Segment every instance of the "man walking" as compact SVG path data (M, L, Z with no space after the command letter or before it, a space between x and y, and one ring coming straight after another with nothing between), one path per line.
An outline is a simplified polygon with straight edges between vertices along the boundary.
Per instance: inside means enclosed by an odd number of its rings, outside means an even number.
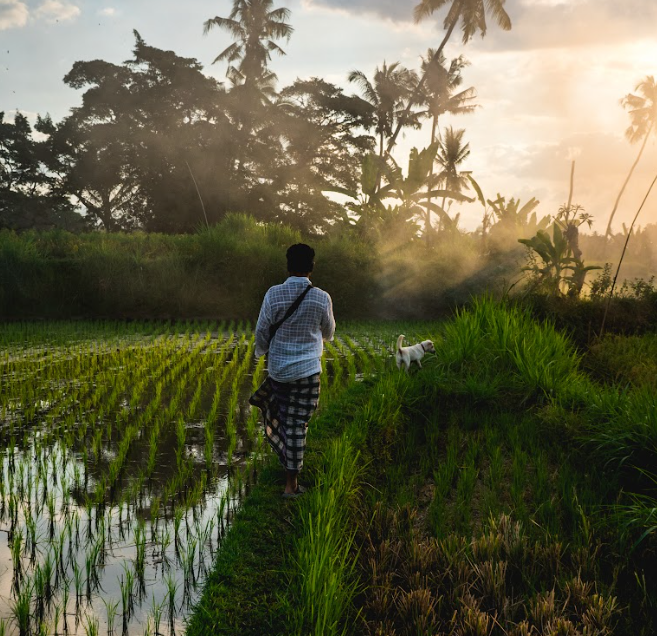
M298 484L297 477L302 467L308 422L317 407L319 398L321 361L324 340L333 340L335 325L330 294L312 286L309 278L314 266L315 251L309 246L301 243L290 246L286 254L289 277L284 283L270 288L264 298L256 327L256 358L268 353L268 377L250 399L250 403L262 410L266 436L286 471L286 484L283 497L291 498L302 494L303 488Z

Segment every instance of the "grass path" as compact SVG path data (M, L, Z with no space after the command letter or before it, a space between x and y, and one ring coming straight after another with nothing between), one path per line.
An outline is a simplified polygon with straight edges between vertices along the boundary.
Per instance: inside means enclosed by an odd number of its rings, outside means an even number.
M303 537L302 526L299 520L304 503L325 476L324 453L339 435L367 395L367 387L361 383L347 389L343 394L332 399L326 408L320 410L312 421L300 480L310 486L311 492L299 499L285 501L281 496L284 486L284 474L276 458L269 453L252 491L245 499L220 549L213 571L209 577L202 597L189 620L186 632L187 636L207 636L211 634L249 636L288 636L293 632L290 623L297 610L295 600L298 594L298 564L293 563L298 541Z
M258 482L244 502L222 545L212 573L208 579L203 596L189 622L186 634L190 636L217 635L261 636L265 634L285 634L286 609L282 599L287 583L284 568L284 556L291 552L294 533L289 506L283 505L280 496L281 487L280 470L273 460L267 463L259 477Z

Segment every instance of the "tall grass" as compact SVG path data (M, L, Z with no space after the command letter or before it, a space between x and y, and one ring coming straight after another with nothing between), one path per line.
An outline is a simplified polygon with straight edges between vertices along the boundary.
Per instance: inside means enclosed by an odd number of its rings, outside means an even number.
M355 570L356 558L353 548L355 533L354 517L363 473L373 450L363 453L365 443L372 428L377 429L383 439L392 440L403 420L398 397L408 382L408 377L397 374L382 376L373 386L341 435L330 442L323 452L315 486L300 500L297 515L300 525L300 536L296 544L293 558L294 576L292 583L298 590L289 612L292 618L295 634L332 635L351 633L356 616L352 613L353 600L359 588ZM325 417L332 417L330 408ZM314 424L321 427L321 421Z
M226 217L221 223L192 235L122 234L95 233L74 235L63 232L28 232L19 236L5 230L0 234L0 319L57 318L92 316L143 318L196 317L252 318L256 316L265 290L286 278L285 250L289 245L303 241L312 243L316 248L318 265L314 281L318 286L332 289L335 309L353 317L368 309L363 297L377 297L374 290L368 291L372 270L372 251L356 238L309 238L286 226L278 224L262 224L245 215L233 214Z
M351 606L357 587L355 572L356 561L352 553L354 530L350 520L350 505L357 492L357 479L361 469L359 454L349 439L343 436L329 446L324 461L324 477L321 483L310 492L300 507L299 516L301 536L295 547L294 562L298 577L300 590L293 600L294 633L300 635L329 636L346 633L345 609Z
M474 300L468 307L458 311L454 320L446 323L442 331L438 357L443 364L453 369L475 370L479 375L485 368L491 379L503 377L505 386L527 398L544 398L552 396L563 398L573 395L581 384L580 359L568 337L558 331L549 322L537 323L528 311L516 306L505 306L495 302L489 297L482 297Z

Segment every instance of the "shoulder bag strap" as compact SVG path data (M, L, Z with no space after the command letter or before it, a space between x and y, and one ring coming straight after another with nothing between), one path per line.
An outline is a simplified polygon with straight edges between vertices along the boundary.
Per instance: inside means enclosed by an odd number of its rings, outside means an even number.
M289 307L286 312L282 319L271 325L269 330L270 342L281 325L294 313L299 306L306 295L313 286L311 282L306 288L296 299Z

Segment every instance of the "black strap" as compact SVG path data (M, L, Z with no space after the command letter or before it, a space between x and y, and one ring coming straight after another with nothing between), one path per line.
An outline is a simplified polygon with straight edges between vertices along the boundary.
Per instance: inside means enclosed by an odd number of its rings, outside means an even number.
M296 299L290 306L287 310L285 314L282 319L270 326L269 331L269 340L271 341L281 325L286 320L294 313L306 295L313 286L311 282L306 288Z

